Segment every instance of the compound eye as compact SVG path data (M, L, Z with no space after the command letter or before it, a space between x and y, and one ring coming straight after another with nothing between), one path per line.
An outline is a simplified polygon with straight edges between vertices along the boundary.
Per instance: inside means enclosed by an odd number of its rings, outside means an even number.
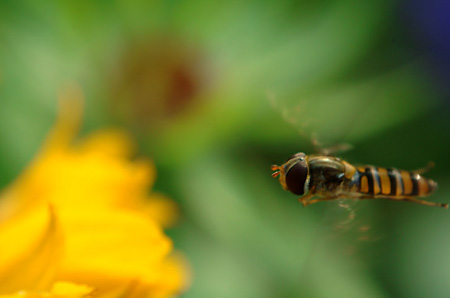
M304 193L304 189L308 173L308 168L305 162L300 161L295 164L287 171L285 180L287 188L293 193L297 195L303 195Z
M296 153L287 159L286 158L286 162L290 161L292 159L298 159L302 161L304 161L306 156L306 154L302 152L298 152L300 153Z

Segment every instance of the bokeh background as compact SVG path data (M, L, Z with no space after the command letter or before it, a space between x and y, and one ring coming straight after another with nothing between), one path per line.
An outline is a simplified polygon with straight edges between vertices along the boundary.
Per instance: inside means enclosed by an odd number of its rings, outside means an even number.
M324 146L350 142L355 148L341 155L350 162L414 170L434 161L437 165L428 175L439 183L439 190L430 200L450 203L450 86L450 6L442 1L349 1L158 1L119 0L109 1L0 1L0 184L2 188L15 179L31 160L55 121L58 95L66 85L75 82L81 86L86 97L83 133L111 125L127 130L139 144L139 155L153 159L159 171L155 188L178 202L182 215L177 225L168 232L179 249L185 253L192 266L193 282L185 297L447 297L450 292L450 212L443 209L390 201L333 202L314 205L304 208L271 177L270 164L280 163L297 151L312 152L310 136L314 133Z

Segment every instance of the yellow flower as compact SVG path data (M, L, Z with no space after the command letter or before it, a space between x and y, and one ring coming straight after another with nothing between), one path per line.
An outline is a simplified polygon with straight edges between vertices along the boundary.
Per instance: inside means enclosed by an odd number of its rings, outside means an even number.
M0 298L60 298L86 298L91 297L95 291L91 288L87 286L81 285L75 285L71 283L65 282L58 282L54 284L49 292L31 293L33 292L22 291L9 295L0 295Z
M156 177L154 165L146 160L129 160L134 147L125 133L115 130L108 130L95 133L80 141L74 141L81 118L80 95L73 91L63 100L59 120L34 161L23 174L0 197L0 246L8 249L0 251L0 295L51 295L48 297L83 297L91 292L79 290L80 284L96 289L93 296L100 297L172 297L184 289L187 282L186 262L180 257L172 254L172 242L161 229L173 224L177 211L175 204L161 194L148 195L148 190ZM57 292L58 286L60 281L68 281L63 291Z

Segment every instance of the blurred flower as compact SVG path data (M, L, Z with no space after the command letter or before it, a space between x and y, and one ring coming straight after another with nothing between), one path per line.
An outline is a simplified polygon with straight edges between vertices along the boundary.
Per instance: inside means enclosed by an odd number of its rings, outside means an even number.
M0 294L10 295L16 293L40 297L38 293L46 293L52 297L83 297L96 289L94 295L100 297L173 297L186 286L187 278L186 264L180 256L171 254L172 242L161 229L174 223L177 209L173 202L161 195L147 195L147 190L155 178L155 167L147 160L129 161L134 146L123 132L110 130L97 132L78 142L73 143L80 121L82 108L78 93L72 91L63 101L59 120L35 160L15 182L3 192L0 201L0 245L2 249L0 256ZM60 280L71 282L61 284Z
M164 127L166 122L182 115L199 101L199 97L208 89L207 66L206 60L199 49L176 38L166 35L148 38L143 41L138 40L127 45L112 72L111 96L113 112L126 121L136 124L136 128L155 133L160 132Z
M0 298L18 298L22 297L27 298L47 298L51 297L58 298L66 297L77 298L92 297L93 289L89 287L81 285L75 285L70 283L64 282L58 282L54 284L49 292L37 293L31 293L24 291L17 292L16 294L6 295L0 295Z

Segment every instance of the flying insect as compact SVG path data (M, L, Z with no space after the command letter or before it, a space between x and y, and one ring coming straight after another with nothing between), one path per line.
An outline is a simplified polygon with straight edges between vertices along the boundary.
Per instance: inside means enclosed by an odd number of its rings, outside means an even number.
M335 200L342 198L357 199L386 199L398 201L407 201L432 206L448 208L449 204L426 201L418 198L425 197L433 193L437 188L436 182L421 175L432 167L432 163L424 168L413 171L408 171L391 168L384 168L367 165L361 166L355 166L337 157L325 155L307 155L303 152L299 152L290 157L282 166L272 165L273 177L279 176L279 181L284 189L300 196L299 202L306 206L319 202Z

